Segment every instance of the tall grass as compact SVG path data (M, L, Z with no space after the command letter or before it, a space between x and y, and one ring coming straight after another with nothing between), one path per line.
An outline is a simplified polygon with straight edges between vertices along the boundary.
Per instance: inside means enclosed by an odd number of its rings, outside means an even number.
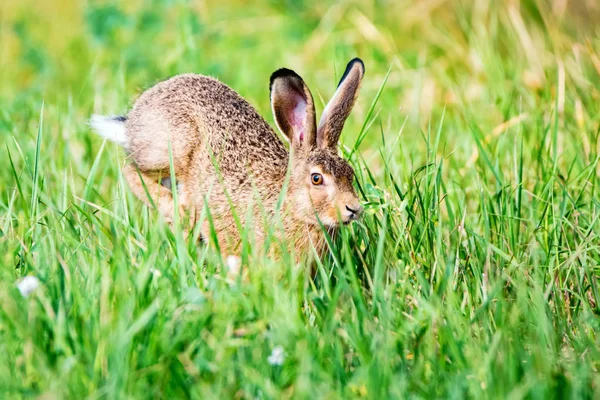
M600 182L600 70L599 7L594 1L530 0L500 2L444 0L400 1L268 2L252 5L242 2L137 1L124 3L28 0L0 5L0 134L3 140L0 177L0 394L4 398L360 398L598 398L600 391L600 202L597 187ZM243 257L248 279L229 279L226 263L215 252L171 231L158 215L133 197L119 172L125 154L91 134L85 122L92 112L123 113L139 91L172 74L191 71L217 76L247 98L269 121L268 76L281 65L297 70L312 88L319 111L331 95L347 61L356 55L364 60L367 71L361 95L344 131L342 151L357 171L357 190L367 209L361 221L341 230L325 258L319 261L316 278L287 258L278 263L257 254L246 231ZM37 276L41 286L25 297L16 286L24 276Z

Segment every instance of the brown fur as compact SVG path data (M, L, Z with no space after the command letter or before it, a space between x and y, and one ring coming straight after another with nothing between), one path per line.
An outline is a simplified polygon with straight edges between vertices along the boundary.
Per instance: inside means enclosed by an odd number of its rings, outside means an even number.
M251 105L226 85L210 77L190 74L180 75L159 83L142 94L135 103L125 122L126 148L131 162L123 170L124 175L136 197L150 204L144 185L161 213L168 219L174 218L174 202L171 190L161 185L159 177L169 177L170 153L178 186L179 212L190 212L194 222L207 204L222 253L227 255L239 253L240 235L232 210L232 205L242 225L248 224L247 215L254 216L252 230L260 243L265 234L264 224L272 221L290 163L290 178L283 205L283 237L293 243L297 256L304 256L314 245L319 255L326 247L319 220L329 229L334 229L340 223L356 219L362 210L352 185L354 173L351 167L336 154L335 147L340 131L357 95L364 68L353 60L348 66L345 76L341 81L328 114L320 124L323 138L317 132L312 95L300 77L290 70L279 70L272 76L271 95L274 114L278 125L291 142L291 155L272 129ZM311 173L322 173L325 183L318 187L311 183ZM201 228L201 234L204 240L210 237L209 222L205 219ZM318 147L319 142L328 144Z

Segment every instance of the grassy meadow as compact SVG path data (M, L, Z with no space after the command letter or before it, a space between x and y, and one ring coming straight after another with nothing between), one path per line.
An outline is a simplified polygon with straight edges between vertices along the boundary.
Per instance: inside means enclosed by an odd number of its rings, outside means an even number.
M202 399L349 398L499 398L503 399L600 398L600 24L600 4L594 0L423 0L259 1L225 0L41 1L1 1L0 7L0 399L83 399L192 398ZM120 173L125 155L119 147L92 134L86 123L91 113L124 114L137 95L157 81L182 72L197 72L217 77L247 98L274 127L268 99L268 78L280 66L296 70L311 87L319 114L333 93L347 61L357 56L365 62L366 73L359 99L344 129L340 150L356 169L357 190L367 209L362 220L340 230L313 280L304 266L262 257L246 242L242 259L248 277L227 279L228 266L213 249L186 240L130 193ZM19 289L25 276L37 278L38 287L24 295Z

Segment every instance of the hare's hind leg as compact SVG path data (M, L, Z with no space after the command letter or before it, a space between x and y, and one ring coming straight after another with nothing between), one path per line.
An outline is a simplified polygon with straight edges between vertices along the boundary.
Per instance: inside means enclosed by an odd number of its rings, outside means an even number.
M134 164L127 164L123 169L123 174L128 183L133 194L149 206L153 203L168 222L172 222L174 218L174 202L171 190L161 184L157 180L158 176L144 171L138 170ZM183 205L179 204L180 214L183 210Z

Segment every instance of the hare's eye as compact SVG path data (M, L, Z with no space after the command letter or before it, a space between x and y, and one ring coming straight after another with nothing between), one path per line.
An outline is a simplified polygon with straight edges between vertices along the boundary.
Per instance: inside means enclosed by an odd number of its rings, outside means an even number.
M313 185L321 185L323 182L323 177L321 174L317 173L313 173L312 175L311 173L311 181Z

